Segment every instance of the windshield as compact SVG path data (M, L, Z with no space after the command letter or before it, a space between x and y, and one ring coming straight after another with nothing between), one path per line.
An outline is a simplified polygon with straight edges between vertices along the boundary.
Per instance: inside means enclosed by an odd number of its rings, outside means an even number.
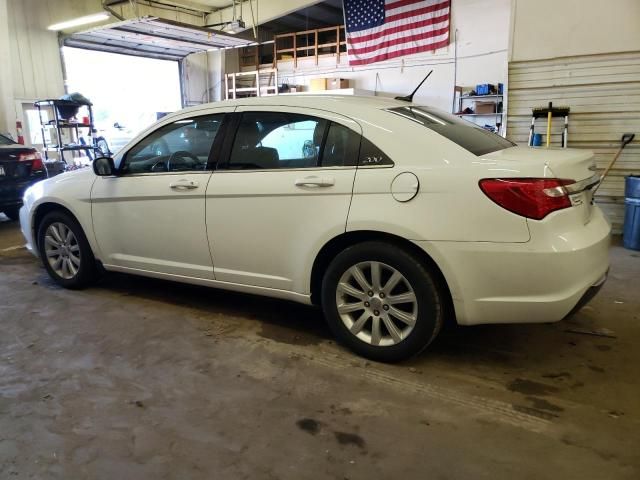
M515 146L515 144L494 133L484 129L470 122L461 119L455 116L429 107L419 106L407 106L388 109L389 111L421 124L454 142L463 148L478 156Z
M0 145L11 145L15 144L15 142L9 138L5 136L0 134Z

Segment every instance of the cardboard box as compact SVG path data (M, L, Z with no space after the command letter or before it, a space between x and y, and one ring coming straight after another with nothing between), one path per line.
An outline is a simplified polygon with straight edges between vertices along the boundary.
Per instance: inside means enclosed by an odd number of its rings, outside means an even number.
M476 101L475 104L475 113L478 114L487 114L496 113L496 103L494 102Z
M319 91L326 90L327 88L327 79L325 78L316 78L310 80L309 89L311 91Z
M336 78L332 78L334 79L327 79L327 90L343 89L350 88L350 80L346 79Z

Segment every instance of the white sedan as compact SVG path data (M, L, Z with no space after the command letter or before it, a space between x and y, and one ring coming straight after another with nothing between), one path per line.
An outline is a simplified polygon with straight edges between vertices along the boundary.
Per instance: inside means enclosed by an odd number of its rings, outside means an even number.
M422 351L436 336L447 319L462 324L541 322L559 321L596 292L607 275L610 226L592 199L592 189L599 181L592 153L583 150L524 148L441 111L399 100L337 96L279 96L202 105L169 115L132 140L116 157L94 160L93 169L70 172L36 184L26 192L20 218L28 249L40 257L52 278L67 288L79 288L90 284L100 263L105 269L208 286L320 305L336 337L359 354L380 361L397 361Z

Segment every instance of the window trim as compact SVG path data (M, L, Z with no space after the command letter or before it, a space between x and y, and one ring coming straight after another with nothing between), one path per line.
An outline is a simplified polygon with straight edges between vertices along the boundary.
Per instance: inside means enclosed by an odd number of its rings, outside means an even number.
M117 176L127 177L159 175L173 174L178 175L183 174L212 173L215 169L216 162L214 162L215 152L219 151L222 154L221 144L224 140L233 112L208 112L195 115L175 118L160 125L156 128L149 132L137 142L129 148L124 153L119 163L116 173ZM221 115L223 119L209 151L205 168L201 170L188 170L177 172L145 172L129 173L123 172L123 168L126 164L129 153L144 141L164 127L186 120L193 120L202 117L210 117L216 115ZM223 161L223 156L219 154L218 158Z

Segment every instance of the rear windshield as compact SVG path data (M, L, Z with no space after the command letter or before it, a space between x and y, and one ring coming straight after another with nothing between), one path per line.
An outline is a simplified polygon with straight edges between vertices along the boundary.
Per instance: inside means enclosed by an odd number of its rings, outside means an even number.
M11 145L15 144L15 142L7 137L3 135L0 134L0 145Z
M390 112L403 116L420 124L436 132L454 142L463 148L478 156L515 146L515 144L494 133L480 127L475 124L461 119L455 116L429 107L419 106L407 106L388 109Z

